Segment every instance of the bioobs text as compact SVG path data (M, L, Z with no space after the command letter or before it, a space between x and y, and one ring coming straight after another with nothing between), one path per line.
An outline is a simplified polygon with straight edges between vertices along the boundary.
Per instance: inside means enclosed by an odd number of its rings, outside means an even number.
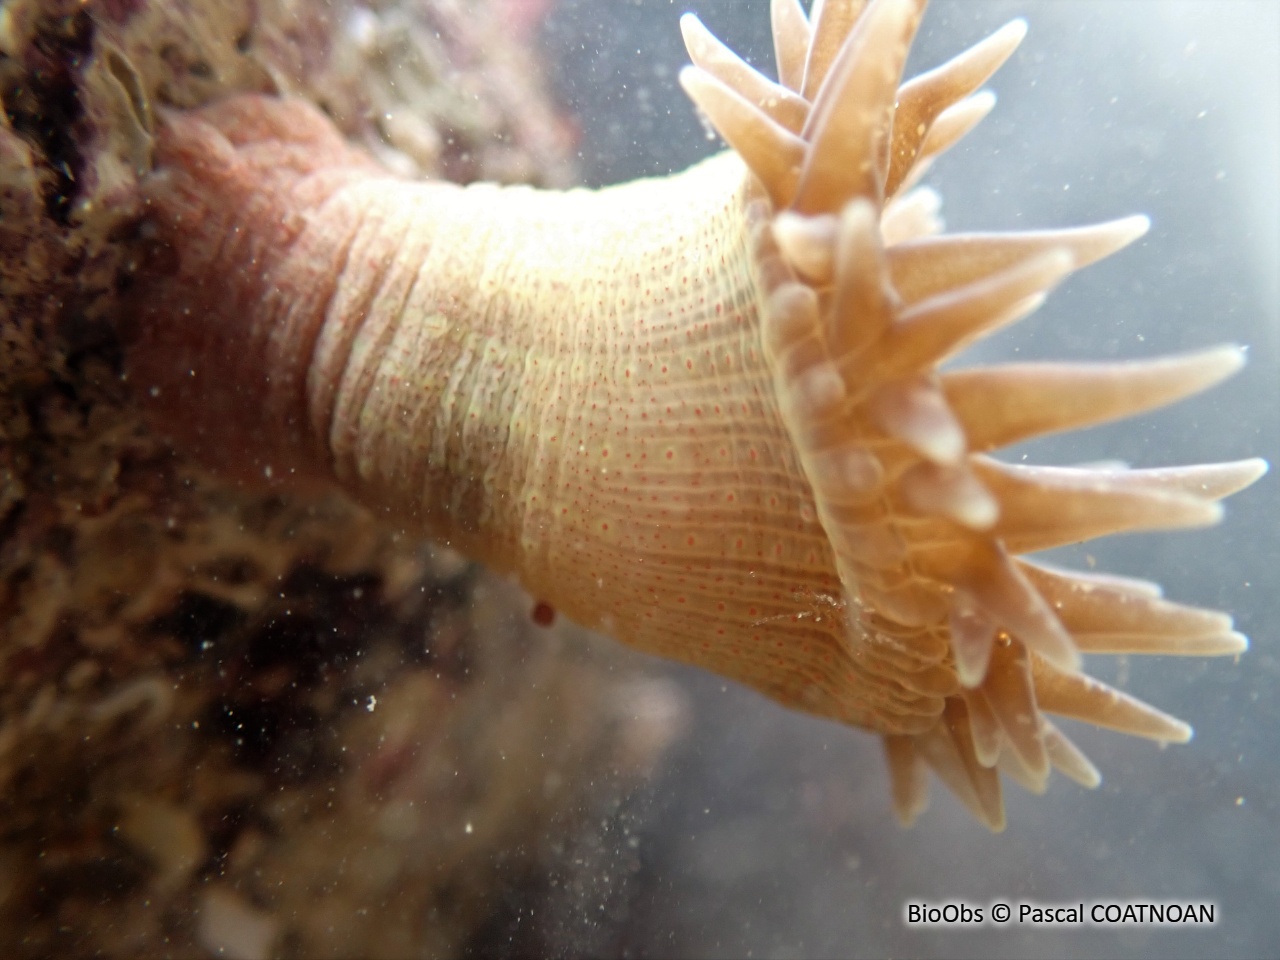
M905 921L907 925L932 924L982 924L986 918L986 908L973 906L963 903L951 903L943 905L931 905L924 903L908 903L905 907Z

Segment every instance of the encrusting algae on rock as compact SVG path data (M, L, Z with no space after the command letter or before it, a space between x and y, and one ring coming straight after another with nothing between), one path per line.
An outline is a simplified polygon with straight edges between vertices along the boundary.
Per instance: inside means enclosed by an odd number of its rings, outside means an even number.
M795 0L773 2L778 83L743 62L689 16L681 23L692 62L680 82L732 149L675 176L586 192L406 181L382 169L303 100L251 95L164 117L146 197L151 252L138 270L126 355L129 379L157 422L218 470L270 480L335 479L360 499L506 573L570 618L652 653L698 665L749 685L787 705L882 735L898 817L910 823L925 806L928 767L992 830L1005 824L999 771L1038 793L1053 769L1092 787L1100 775L1048 716L1067 716L1162 742L1188 739L1189 726L1082 673L1080 653L1234 655L1247 646L1226 615L1165 601L1149 582L1053 569L1024 555L1116 532L1198 526L1218 520L1221 500L1265 472L1262 460L1166 469L1027 467L988 455L1020 440L1145 412L1209 387L1241 367L1243 351L1229 346L1155 360L1100 364L1031 363L941 372L939 367L976 339L1027 315L1071 272L1118 250L1146 232L1143 216L1072 230L1006 234L943 234L936 195L918 182L933 160L973 128L995 103L981 87L1024 38L1019 20L941 66L902 84L903 63L925 6L921 0L823 1L808 17Z

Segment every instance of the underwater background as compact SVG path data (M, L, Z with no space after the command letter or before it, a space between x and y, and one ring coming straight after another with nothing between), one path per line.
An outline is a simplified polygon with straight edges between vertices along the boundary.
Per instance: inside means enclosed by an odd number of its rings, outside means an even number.
M0 0L0 773L0 957L274 956L1274 956L1280 939L1280 744L1276 476L1228 501L1226 522L1212 530L1115 538L1052 556L1059 563L1159 580L1173 599L1232 612L1253 648L1236 660L1097 658L1090 671L1195 725L1192 743L1168 748L1069 723L1105 779L1094 793L1055 777L1042 798L1007 789L1008 829L992 837L935 783L932 807L910 831L895 825L878 738L788 711L723 679L636 654L563 621L549 630L516 584L385 522L336 494L246 490L207 474L142 422L120 377L119 308L146 233L136 222L159 109L195 107L234 93L288 91L324 109L347 137L405 175L563 186L666 174L718 149L675 80L687 60L677 21L687 9L766 72L773 63L766 0ZM966 353L960 364L1019 358L1099 359L1153 356L1232 341L1249 346L1249 367L1215 391L1130 422L1026 445L1004 456L1062 465L1116 459L1145 466L1278 456L1280 441L1280 5L1271 0L933 0L907 72L943 62L1012 18L1026 16L1031 34L993 81L997 110L929 173L951 230L1058 228L1146 212L1154 227L1140 243L1068 280L1037 314ZM1101 902L1213 902L1214 927L907 926L906 904L1068 904Z

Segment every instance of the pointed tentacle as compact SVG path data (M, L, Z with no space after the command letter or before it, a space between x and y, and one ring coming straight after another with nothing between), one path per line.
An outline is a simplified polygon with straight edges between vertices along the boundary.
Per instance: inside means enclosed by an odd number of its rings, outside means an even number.
M1219 521L1222 510L1216 499L1235 490L1244 470L1233 469L1235 464L1171 470L1102 470L1005 464L977 455L971 461L975 473L1000 502L1000 517L993 531L1015 553L1033 552L1121 532L1205 526Z
M988 673L983 683L984 692L1012 752L1033 781L1043 783L1049 776L1049 761L1044 740L1043 719L1038 707L1028 654L1024 646L1006 638L995 644Z
M943 111L931 126L920 147L916 160L900 186L899 190L914 184L935 158L956 144L977 126L994 108L997 102L997 96L989 91L979 91Z
M793 206L801 213L833 212L855 197L873 200L881 207L888 162L888 140L899 77L922 12L919 0L877 0L856 22L817 94L803 136L812 143ZM848 144L865 145L863 157L849 158ZM821 35L815 31L815 45Z
M1094 789L1101 783L1101 775L1097 769L1088 759L1086 755L1049 720L1045 719L1041 723L1047 752L1053 767L1084 787Z
M914 164L928 131L941 113L978 89L1010 56L1025 37L1027 26L1025 20L1012 21L990 36L946 63L914 78L901 86L895 113L890 165L885 191L887 197L895 194Z
M885 247L890 248L902 243L938 234L945 227L940 216L941 196L929 187L919 187L899 194L887 204L881 219L881 231Z
M851 32L867 6L866 0L815 0L811 12L809 42L805 57L804 72L800 90L803 96L810 101L815 100L834 62L844 47Z
M1172 655L1236 655L1247 649L1247 639L1234 630L1230 615L1169 602L1129 581L1060 571L1019 559L1019 568L1051 605L1082 651L1097 653L1142 653Z
M974 341L1022 318L1040 305L1050 289L1057 285L1075 266L1070 252L1063 248L1054 248L993 275L937 294L917 303L902 313L879 349L876 366L880 378L889 379L923 368L928 369L941 363Z
M742 97L775 123L794 134L798 134L808 117L809 105L807 101L784 86L770 81L712 35L694 14L685 14L679 21L687 49L694 64Z
M980 763L974 751L972 735L964 702L958 698L949 699L942 721L925 734L915 736L915 745L918 752L939 777L979 820L994 832L1001 832L1006 825L999 779L995 770Z
M781 203L794 194L806 150L802 141L783 126L765 114L753 103L716 77L696 67L686 67L680 72L679 81L686 92L711 120L721 134L765 186L772 202Z
M1130 735L1163 742L1187 742L1192 737L1192 729L1188 724L1098 680L1079 673L1063 671L1039 657L1032 659L1032 673L1037 699L1041 708L1046 711L1122 732Z
M899 735L887 735L881 738L890 775L891 796L895 815L903 827L911 826L928 807L928 786L924 761L917 751L914 737Z
M810 44L811 34L808 18L798 0L771 0L771 25L774 42L778 82L794 93L799 94L803 87L805 64Z
M1011 364L943 373L941 386L952 411L963 424L971 450L983 452L1051 433L1096 425L1161 407L1209 388L1239 370L1244 361L1244 352L1238 347L1224 346L1185 355L1149 360L1091 364L1044 363Z
M986 233L954 234L927 238L893 247L888 255L894 286L907 304L914 304L945 292L988 278L1054 250L1061 249L1071 253L1073 269L1082 268L1116 252L1145 235L1151 224L1146 216L1133 216L1081 228L1011 233Z

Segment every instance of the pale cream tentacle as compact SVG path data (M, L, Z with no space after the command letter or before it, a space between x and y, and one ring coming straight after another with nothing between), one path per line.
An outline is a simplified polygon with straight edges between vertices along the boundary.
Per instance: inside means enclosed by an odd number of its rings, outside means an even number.
M916 77L901 86L894 118L893 141L888 178L885 187L885 196L893 196L910 173L932 126L941 114L973 93L1000 68L1025 37L1027 26L1024 20L1015 20L943 65Z
M1204 390L1237 371L1243 365L1244 353L1237 347L1225 346L1190 354L1153 360L1095 364L1025 363L953 371L942 374L941 385L949 406L964 426L971 450L983 452L1051 433L1094 425L1154 409Z
M809 102L782 85L770 81L743 61L710 33L694 14L686 14L679 20L687 49L695 65L743 97L759 111L790 132L799 133L805 125L809 111Z
M793 93L801 92L803 86L805 66L810 46L811 35L808 18L798 0L771 0L771 24L775 50L775 58L779 82Z

